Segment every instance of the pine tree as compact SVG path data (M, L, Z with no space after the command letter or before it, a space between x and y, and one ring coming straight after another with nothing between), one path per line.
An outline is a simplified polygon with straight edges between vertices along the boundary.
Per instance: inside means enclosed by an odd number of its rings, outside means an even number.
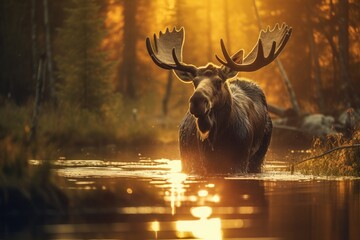
M95 0L72 0L73 5L71 9L66 9L67 15L63 28L59 29L58 34L59 41L58 44L59 50L56 58L58 67L58 75L62 81L59 87L59 100L73 106L77 106L85 109L94 110L98 110L105 102L110 90L110 74L112 65L106 58L106 54L100 50L101 42L105 34L103 24L99 14L99 7Z

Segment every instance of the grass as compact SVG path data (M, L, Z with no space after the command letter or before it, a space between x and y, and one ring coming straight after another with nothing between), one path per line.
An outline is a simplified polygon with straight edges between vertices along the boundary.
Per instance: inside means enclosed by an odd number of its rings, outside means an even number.
M56 139L50 139L50 141L57 142L62 144L67 143L73 146L82 145L103 146L109 144L113 144L122 147L137 145L141 144L146 145L157 143L162 138L164 131L163 127L159 122L156 112L158 108L156 101L150 97L145 97L136 101L125 101L118 95L114 95L108 104L104 105L98 112L90 111L83 109L76 109L64 106L60 108L57 112L53 111L54 116L46 116L43 127L44 135L51 135ZM177 127L173 128L177 131Z
M46 157L53 157L52 152L56 152L56 149L67 149L65 148L79 149L83 147L92 147L99 148L114 145L118 148L125 148L142 145L148 145L158 143L177 141L177 121L172 121L170 128L164 127L163 120L155 114L157 107L152 98L144 98L140 100L131 102L122 100L121 96L115 95L110 98L109 103L96 111L61 104L56 107L50 104L46 104L42 105L38 122L36 141L32 146L33 157L42 158L39 152L46 152ZM33 106L31 102L24 106L18 106L10 102L6 102L0 106L0 140L10 135L17 140L28 139L30 132L32 110Z
M22 107L10 102L0 102L0 212L8 214L29 212L31 213L51 210L60 211L65 211L69 203L69 199L62 190L58 188L56 182L50 172L51 168L50 164L44 164L40 166L28 168L28 159L34 158L41 159L56 159L57 148L75 148L80 149L84 147L103 147L109 145L115 145L119 148L143 144L151 144L157 142L162 131L161 127L157 125L155 120L150 117L153 110L150 106L153 102L148 99L143 99L144 102L124 103L120 96L113 96L109 104L96 111L61 105L55 107L50 104L42 105L39 118L36 138L30 142L29 138L33 106L32 101ZM141 106L135 111L136 106Z
M59 211L63 212L67 210L68 201L67 197L57 186L53 180L50 173L50 166L46 164L35 169L33 171L29 169L28 164L29 153L28 148L24 142L18 142L16 138L8 136L0 140L0 211L5 214L14 214L37 213L46 212L50 210L58 212Z
M315 158L298 164L295 168L304 174L308 174L326 176L360 176L360 147L355 147L353 148L349 148L337 150L323 156L319 158ZM321 154L332 149L343 146L355 145L360 143L360 130L355 131L350 139L345 138L342 134L330 135L328 136L326 142L323 142L317 139L313 145L312 152L312 156L316 156Z
M23 139L24 132L29 131L29 127L27 130L28 124L25 123L29 119L31 119L31 107L28 106L24 107L19 107L15 104L11 102L6 102L2 105L0 101L0 140L10 135L17 140Z

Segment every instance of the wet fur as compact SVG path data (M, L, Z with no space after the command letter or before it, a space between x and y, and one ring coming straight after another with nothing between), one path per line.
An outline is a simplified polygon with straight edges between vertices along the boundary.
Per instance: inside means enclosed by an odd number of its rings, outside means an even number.
M180 126L179 138L180 142L180 152L184 171L204 174L209 173L253 172L260 172L262 163L270 142L272 129L272 124L268 113L266 100L263 92L257 85L251 82L239 79L224 83L225 93L218 106L213 106L211 111L207 116L196 118L191 114L187 112ZM209 129L202 133L201 129Z

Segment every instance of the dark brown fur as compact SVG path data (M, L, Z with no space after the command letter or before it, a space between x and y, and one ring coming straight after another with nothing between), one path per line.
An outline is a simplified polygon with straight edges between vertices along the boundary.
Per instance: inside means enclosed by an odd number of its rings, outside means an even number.
M190 106L180 126L180 150L183 166L183 170L187 172L206 173L256 172L260 172L262 163L270 141L272 129L272 124L267 109L267 105L265 97L261 89L255 84L251 82L239 79L228 81L226 76L222 76L224 69L217 68L210 64L207 66L199 69L197 75L193 80L195 88L194 94L190 99Z

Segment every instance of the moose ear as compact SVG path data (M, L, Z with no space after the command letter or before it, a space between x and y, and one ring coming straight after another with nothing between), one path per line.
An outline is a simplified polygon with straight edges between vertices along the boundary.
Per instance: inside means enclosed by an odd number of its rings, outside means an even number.
M224 81L228 80L227 79L235 77L237 75L238 71L232 69L223 65L222 64L220 74ZM233 61L238 64L241 64L243 61L243 57L244 51L245 50L241 49L231 57L232 61Z
M173 70L173 71L177 77L181 80L185 82L189 82L193 81L194 77L195 77L192 73L178 70Z
M220 76L224 82L225 81L228 79L235 77L238 73L238 71L234 71L227 67L223 66L221 66L220 72Z

